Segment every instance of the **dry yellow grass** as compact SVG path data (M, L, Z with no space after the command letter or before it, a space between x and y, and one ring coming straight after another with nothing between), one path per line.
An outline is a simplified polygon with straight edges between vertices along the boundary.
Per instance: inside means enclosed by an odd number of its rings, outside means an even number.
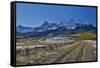
M75 36L79 38L77 39L96 39L96 34L88 33L80 33L78 34L73 34L70 36Z

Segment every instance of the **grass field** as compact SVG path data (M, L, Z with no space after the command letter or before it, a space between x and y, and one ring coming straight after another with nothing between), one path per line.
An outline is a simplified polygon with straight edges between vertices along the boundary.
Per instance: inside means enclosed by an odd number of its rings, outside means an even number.
M88 61L95 61L96 59L96 52L95 54L96 50L96 44L95 40L91 40L92 41L85 39L87 40L83 40L77 41L74 43L67 45L66 45L63 43L55 43L57 44L53 43L43 42L44 41L40 42L39 40L28 39L30 40L24 39L22 39L18 40L16 44L18 45L16 46L26 46L21 48L16 51L17 53L17 57L16 62L17 60L17 65L22 65L37 64L42 64L57 63L72 62ZM33 48L32 47L30 48L29 46L39 45L40 44L45 46L41 47L37 47ZM81 36L81 34L75 34L77 35L73 35L76 36ZM95 47L92 46L95 45ZM86 35L85 33L84 35ZM90 37L88 38L90 39ZM23 52L25 53L22 53Z
M93 40L91 39L96 39L96 34L88 33L80 33L78 34L72 34L71 36L77 37L79 39L85 39L90 40L88 39Z

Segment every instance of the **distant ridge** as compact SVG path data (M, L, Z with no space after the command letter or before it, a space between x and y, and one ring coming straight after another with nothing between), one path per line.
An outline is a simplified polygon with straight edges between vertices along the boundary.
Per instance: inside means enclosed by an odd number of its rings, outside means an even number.
M53 36L58 35L67 35L71 34L84 33L96 33L96 27L91 24L80 24L78 21L78 23L71 19L69 22L69 24L66 24L66 25L60 22L58 23L52 22L54 23L50 23L47 21L45 21L37 27L25 27L21 25L18 25L16 28L17 37L43 37L51 35Z

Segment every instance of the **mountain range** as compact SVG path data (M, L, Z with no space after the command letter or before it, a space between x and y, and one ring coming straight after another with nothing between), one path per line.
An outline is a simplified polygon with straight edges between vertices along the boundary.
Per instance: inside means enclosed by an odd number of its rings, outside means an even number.
M20 25L19 24L16 28L16 34L17 38L25 38L40 37L46 37L50 36L63 35L67 35L81 33L96 33L96 27L91 24L82 24L78 23L73 20L70 20L69 24L64 24L61 22L57 22L49 23L48 21L44 21L42 24L37 27L27 27Z

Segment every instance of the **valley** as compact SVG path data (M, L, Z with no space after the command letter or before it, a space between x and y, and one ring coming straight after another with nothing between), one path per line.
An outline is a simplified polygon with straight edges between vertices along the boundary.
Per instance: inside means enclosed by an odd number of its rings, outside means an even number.
M88 40L87 38L85 39L84 40L83 35L81 38L78 34L79 37L73 37L69 36L65 37L60 37L44 38L36 38L38 39L34 38L22 39L17 39L16 47L16 51L17 57L16 56L17 65L26 65L41 64L59 63L75 62L88 61L96 61L96 41L92 35L91 39L90 36Z

